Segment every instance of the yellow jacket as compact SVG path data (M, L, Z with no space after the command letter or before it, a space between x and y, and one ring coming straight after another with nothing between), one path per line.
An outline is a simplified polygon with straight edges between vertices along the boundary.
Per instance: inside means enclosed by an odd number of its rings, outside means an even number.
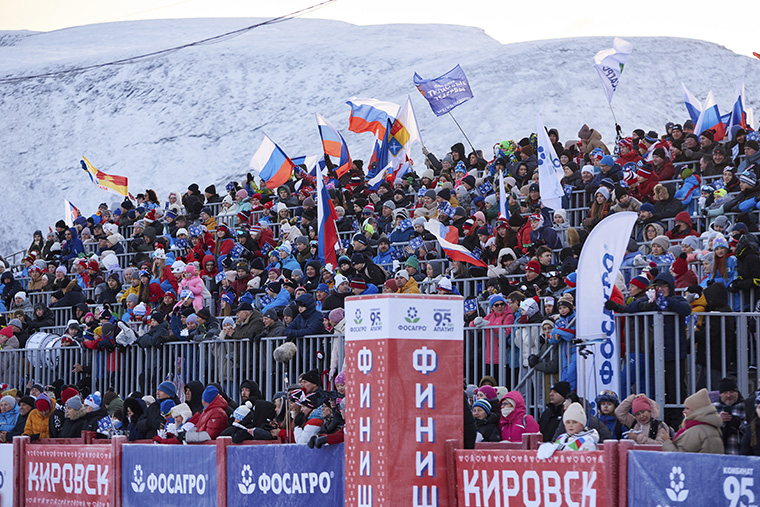
M400 289L399 293L408 294L420 294L420 292L417 281L414 278L410 277L409 281Z
M214 216L210 216L208 220L202 223L205 227L206 226L208 232L214 233L217 228L217 224L216 220Z
M128 288L123 294L119 300L119 302L124 303L129 295L132 294L139 296L139 285L135 287L130 284Z
M33 409L30 413L27 420L23 434L23 435L28 436L39 434L41 438L49 438L49 420L52 410L50 412L46 417L43 417L37 409Z

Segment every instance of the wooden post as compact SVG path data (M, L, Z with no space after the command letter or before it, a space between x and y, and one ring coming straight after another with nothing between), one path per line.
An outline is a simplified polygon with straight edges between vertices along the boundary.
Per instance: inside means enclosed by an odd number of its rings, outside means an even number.
M122 503L122 466L123 444L127 442L127 437L123 435L118 435L111 438L112 454L111 462L113 482L112 483L112 506L120 506Z
M228 436L217 437L216 444L217 474L217 507L226 507L227 503L227 448L232 442L232 438Z
M26 447L30 442L30 437L26 436L18 436L13 438L14 482L15 487L14 498L14 505L19 506L25 505L25 482L23 479L26 466Z

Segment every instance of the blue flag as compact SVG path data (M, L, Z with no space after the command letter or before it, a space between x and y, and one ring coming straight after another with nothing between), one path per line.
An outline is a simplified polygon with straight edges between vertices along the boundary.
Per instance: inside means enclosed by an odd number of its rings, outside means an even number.
M474 257L479 260L480 260L482 254L482 250L478 247L474 247L471 253L472 253L473 257Z
M394 249L390 251L391 258L394 260L398 260L404 257L405 256L405 252L401 249L397 248L394 248Z
M238 243L235 243L233 247L230 251L228 256L232 259L239 259L242 254L244 250L244 246Z
M402 231L406 230L412 227L412 220L408 218L406 218L399 223L398 228L401 232Z
M409 246L415 250L423 245L423 240L421 236L416 236L418 237L411 238L409 242Z
M454 214L454 209L448 201L443 201L439 204L438 209L439 213L444 214L449 217L452 217Z
M264 242L266 243L261 247L261 252L264 256L265 255L271 250L272 246L268 242Z
M415 85L420 92L427 100L434 114L440 116L449 112L459 105L474 97L466 77L461 67L458 65L445 74L436 78L430 79L424 79L416 73L413 79Z
M476 311L477 309L477 299L473 298L469 299L464 300L464 312L466 313L472 311Z
M485 196L489 195L494 192L493 191L493 186L488 180L478 187L478 188L481 194L481 195Z
M225 273L223 272L218 272L214 279L216 283L220 283L225 277Z

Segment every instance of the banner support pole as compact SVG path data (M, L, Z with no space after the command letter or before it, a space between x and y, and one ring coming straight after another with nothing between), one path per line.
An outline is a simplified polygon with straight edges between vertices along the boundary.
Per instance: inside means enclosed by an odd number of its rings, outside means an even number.
M466 134L451 112L449 111L448 113L451 117L463 135L470 146L473 152L477 152L476 151Z
M609 106L612 114L615 126L616 134L616 139L615 146L613 152L617 158L619 156L620 146L620 142L622 139L621 130L622 130L618 122L613 108L611 102L607 101Z

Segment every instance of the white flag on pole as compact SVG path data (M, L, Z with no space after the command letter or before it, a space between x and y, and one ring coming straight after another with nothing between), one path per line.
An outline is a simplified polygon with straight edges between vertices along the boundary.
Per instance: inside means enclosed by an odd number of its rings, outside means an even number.
M537 114L537 137L538 153L537 153L539 177L539 187L541 201L544 206L554 210L560 209L564 191L561 183L564 173L559 159L538 113Z
M600 51L594 56L594 65L600 77L608 101L611 105L613 95L618 85L623 69L628 57L631 53L633 48L632 44L620 38L614 37L612 48Z

